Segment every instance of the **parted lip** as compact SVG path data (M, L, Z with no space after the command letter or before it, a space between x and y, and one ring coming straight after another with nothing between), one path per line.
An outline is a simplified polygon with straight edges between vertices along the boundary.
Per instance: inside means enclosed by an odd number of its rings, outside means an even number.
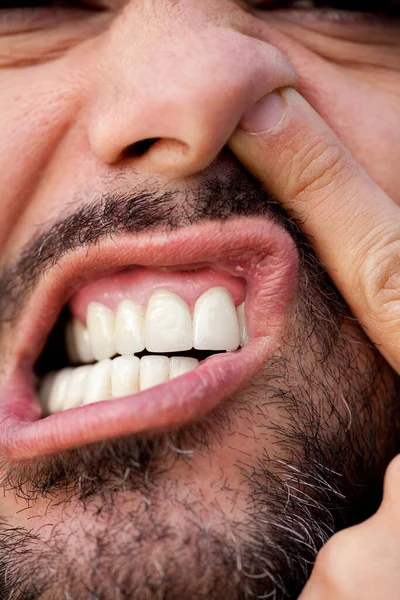
M23 460L118 436L175 427L200 418L244 385L278 347L285 327L295 287L299 255L291 237L281 226L263 217L240 217L221 222L212 221L168 232L162 231L115 237L89 248L83 247L67 256L40 280L15 331L12 367L3 379L0 390L0 451L7 459ZM76 408L43 418L35 391L33 368L62 309L73 292L86 282L135 265L152 267L191 269L206 265L215 265L245 279L247 284L247 324L252 341L239 351L210 357L194 371L162 385L131 396Z

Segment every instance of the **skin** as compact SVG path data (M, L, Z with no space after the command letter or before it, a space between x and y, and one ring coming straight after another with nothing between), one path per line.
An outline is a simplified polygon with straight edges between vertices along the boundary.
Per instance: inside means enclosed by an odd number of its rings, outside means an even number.
M362 168L329 128L295 91L287 91L283 96L285 105L277 128L263 132L263 118L268 125L268 110L258 107L257 132L246 126L249 116L243 120L244 127L233 136L230 144L240 158L287 207L295 216L304 220L304 230L314 239L313 244L325 264L329 265L328 271L367 333L394 368L399 373L399 340L398 333L399 311L398 284L399 212L395 196L388 196ZM316 598L374 598L378 589L383 590L386 598L397 598L399 585L398 570L399 546L398 527L398 498L400 463L398 456L389 466L386 477L382 504L376 514L364 523L334 536L322 550L316 562L313 574L300 599L305 600ZM307 164L302 163L299 157L307 155ZM310 140L310 145L304 144L304 137ZM309 167L309 152L313 158Z
M0 18L0 88L8 91L0 96L2 217L0 225L0 252L4 266L14 261L41 223L56 219L80 193L97 186L104 190L114 175L130 176L142 184L151 176L160 185L181 185L185 178L195 182L227 143L240 162L302 222L329 274L369 336L395 371L399 372L397 274L400 141L400 20L336 20L333 15L283 11L251 11L247 5L229 0L188 1L173 4L108 1L105 13L60 15L60 24L34 33L30 18L11 27L28 30L17 34ZM385 588L384 598L395 598L397 583L395 577L398 542L395 503L398 462L387 473L384 501L378 513L365 523L333 536L321 553L301 600L350 598L366 597L373 587L362 568L367 562L376 566L367 572L374 584ZM262 48L278 50L295 68L280 69L273 86L282 88L287 111L275 130L245 132L246 119L231 137L239 122L263 96L272 91L263 81L251 59L260 40ZM220 448L213 448L214 471L208 471L209 455L200 456L191 469L183 462L175 467L174 478L180 477L193 493L189 500L195 504L200 480L202 497L214 499L216 472L229 473L231 491L243 486L235 465L240 453L225 439ZM34 518L46 541L51 538L48 498L30 502L6 491L1 504L2 519L11 526L29 528ZM79 547L82 522L93 536L106 525L93 517L102 502L92 498L89 515L76 517L59 503L65 498L60 492L50 514L63 535L65 522L72 523L68 532ZM12 367L15 327L2 330L3 376ZM158 137L162 142L139 155L125 151L140 140ZM223 513L232 515L233 492L219 494ZM393 387L393 372L381 362L382 387ZM246 442L247 453L261 452L261 443ZM175 510L171 519L178 528L185 515ZM222 86L215 86L215 69L225 78ZM243 508L240 503L233 520L240 520ZM377 399L389 402L390 394L380 393ZM380 360L365 350L372 364ZM365 343L359 331L350 334ZM265 57L272 70L272 53Z

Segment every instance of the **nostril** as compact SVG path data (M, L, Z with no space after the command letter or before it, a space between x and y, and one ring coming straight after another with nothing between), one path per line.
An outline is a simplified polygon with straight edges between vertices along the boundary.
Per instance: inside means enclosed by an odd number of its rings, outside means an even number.
M199 170L193 160L190 146L176 138L159 137L143 139L126 146L122 155L122 159L135 159L140 160L142 167L150 171L156 171L164 174L168 173L172 177L181 177L191 175Z
M152 146L158 142L160 138L150 138L141 140L130 145L125 148L123 154L125 158L134 157L140 157L144 155Z

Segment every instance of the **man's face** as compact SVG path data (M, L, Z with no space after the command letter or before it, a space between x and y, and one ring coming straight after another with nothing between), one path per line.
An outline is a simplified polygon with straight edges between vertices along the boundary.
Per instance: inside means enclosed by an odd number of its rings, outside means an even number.
M48 3L32 8L6 1L0 10L1 244L0 300L1 408L0 598L177 598L297 598L318 549L335 530L364 517L374 509L383 468L397 446L393 434L398 418L395 377L353 322L297 226L246 172L225 146L245 111L271 90L295 85L342 139L369 174L400 204L400 18L364 15L364 5L342 3L349 11L320 8L285 8L285 3L246 4L244 0L116 0ZM368 10L395 10L388 2L367 5ZM248 340L235 310L243 304Z

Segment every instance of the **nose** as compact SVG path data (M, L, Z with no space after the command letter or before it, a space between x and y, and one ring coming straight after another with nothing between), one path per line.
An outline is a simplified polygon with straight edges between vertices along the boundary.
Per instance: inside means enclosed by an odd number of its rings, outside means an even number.
M93 90L89 115L88 137L92 151L100 161L109 164L117 164L128 159L150 172L180 178L198 173L210 164L226 143L245 111L272 90L294 84L296 75L293 68L285 57L274 47L241 31L237 26L229 23L229 18L216 18L207 11L207 0L145 1L136 0L127 6L123 14L114 21L107 33L98 42Z

